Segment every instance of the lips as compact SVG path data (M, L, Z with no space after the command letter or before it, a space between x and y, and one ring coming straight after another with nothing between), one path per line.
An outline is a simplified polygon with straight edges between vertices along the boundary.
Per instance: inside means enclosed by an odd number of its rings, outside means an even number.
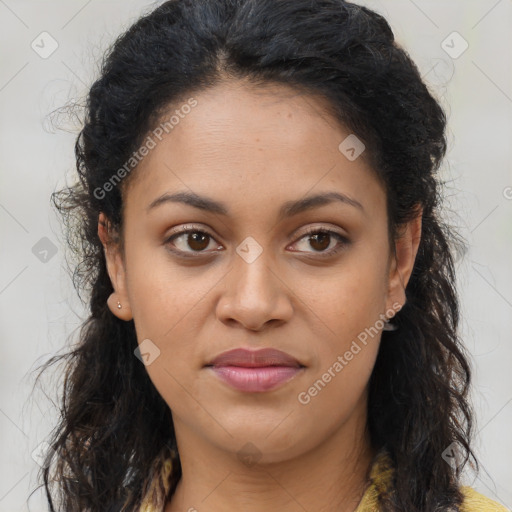
M273 348L266 348L254 351L245 349L234 349L222 353L206 365L215 367L232 366L250 368L256 368L277 366L282 367L293 367L298 368L302 367L298 360L286 353Z
M282 386L295 377L303 372L305 368L299 361L290 355L279 350L267 348L258 350L236 349L222 353L204 367L230 387L240 392L251 393L259 393L271 391Z

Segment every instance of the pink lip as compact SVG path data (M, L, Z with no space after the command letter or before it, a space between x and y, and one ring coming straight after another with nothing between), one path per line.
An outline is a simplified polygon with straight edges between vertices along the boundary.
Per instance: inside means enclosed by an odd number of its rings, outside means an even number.
M220 367L213 367L212 369L220 378L233 387L241 391L250 392L264 392L275 388L293 378L303 368L272 366L274 367L264 367L252 368L232 366L224 366Z
M279 350L267 348L258 350L235 349L223 353L218 356L207 365L221 379L236 389L247 392L264 392L278 387L291 379L304 368L295 358Z

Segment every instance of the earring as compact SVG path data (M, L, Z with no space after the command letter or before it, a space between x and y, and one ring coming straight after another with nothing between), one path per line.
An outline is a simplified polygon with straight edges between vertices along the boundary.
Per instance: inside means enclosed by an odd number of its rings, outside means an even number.
M119 302L121 301L117 301L117 305L118 309L121 309L122 307L121 303Z
M384 326L382 330L385 331L393 331L398 329L398 327L390 322L389 319L385 321Z

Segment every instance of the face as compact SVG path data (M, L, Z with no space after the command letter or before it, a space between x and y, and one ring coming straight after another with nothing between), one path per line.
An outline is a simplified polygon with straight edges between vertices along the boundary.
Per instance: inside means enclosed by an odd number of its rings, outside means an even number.
M124 191L124 254L110 248L107 252L108 269L115 289L115 300L109 303L113 313L126 321L133 318L141 351L148 354L146 369L150 378L172 411L178 440L186 435L234 454L250 441L268 461L285 460L313 448L357 418L365 418L367 385L376 359L384 316L391 317L405 301L404 288L410 276L419 240L419 220L406 225L393 257L388 240L385 191L365 160L365 154L351 160L338 147L351 134L326 113L321 98L300 95L280 84L257 89L241 83L227 83L194 96L197 103L156 145L138 166L134 182ZM222 352L237 348L273 348L287 353L301 364L274 388L255 390L239 389L219 377L219 373L205 366ZM99 235L105 243L107 234L100 224Z

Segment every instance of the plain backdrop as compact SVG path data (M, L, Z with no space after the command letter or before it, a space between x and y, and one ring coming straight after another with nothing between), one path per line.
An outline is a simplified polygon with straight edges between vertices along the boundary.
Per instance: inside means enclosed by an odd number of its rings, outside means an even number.
M2 353L0 379L0 512L47 511L40 489L28 498L37 486L38 452L58 417L58 409L37 389L31 396L35 367L64 348L86 314L73 288L64 262L65 250L59 220L50 205L50 193L72 179L74 168L73 144L80 124L65 116L47 116L71 99L81 99L97 76L100 57L115 37L143 13L162 3L139 0L63 0L56 1L0 0L1 65L0 70L0 336ZM446 214L469 243L469 251L457 262L462 308L462 333L474 367L473 402L477 412L476 448L483 466L478 478L467 474L467 483L508 507L512 507L512 65L512 2L508 0L368 0L361 2L386 16L399 42L409 51L430 87L445 107L449 121L449 152L443 166L443 178L446 182ZM51 399L60 382L57 375L46 381Z

